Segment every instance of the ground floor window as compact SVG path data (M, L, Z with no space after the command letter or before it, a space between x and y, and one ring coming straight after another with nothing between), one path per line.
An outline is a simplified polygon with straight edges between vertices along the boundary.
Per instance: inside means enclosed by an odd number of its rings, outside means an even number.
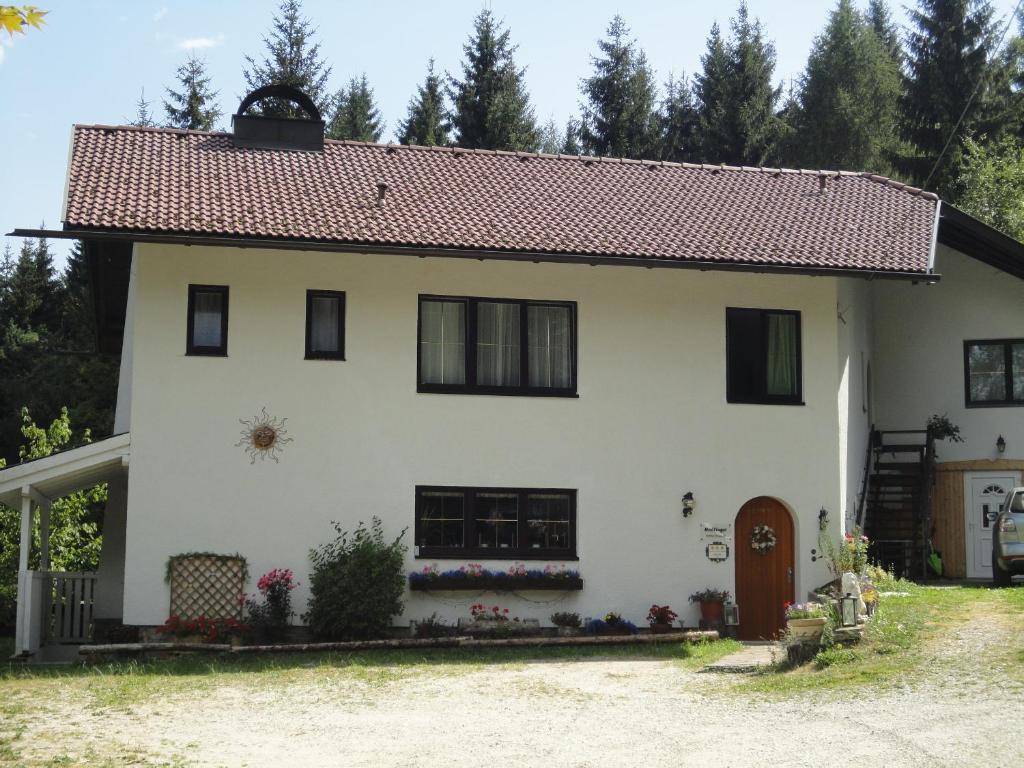
M416 490L415 538L418 557L462 557L536 559L574 559L576 555L576 491L561 489L477 488L442 486L419 486Z

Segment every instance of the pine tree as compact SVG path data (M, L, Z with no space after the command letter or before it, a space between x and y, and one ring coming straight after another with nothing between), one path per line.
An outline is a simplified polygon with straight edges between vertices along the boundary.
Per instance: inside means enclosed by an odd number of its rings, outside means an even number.
M327 137L334 139L346 139L369 142L379 142L384 129L384 125L374 99L374 94L365 73L359 78L352 78L347 88L341 89L335 97L336 106L334 115L327 128Z
M992 5L986 0L918 0L918 7L910 11L911 28L907 35L907 71L902 102L902 135L914 148L897 159L899 169L918 184L945 195L952 192L961 161L964 138L973 134L996 140L1006 127L995 113L993 82L999 81L995 48L996 44ZM940 156L948 140L949 148L940 162ZM972 103L967 103L977 87L977 93ZM962 114L963 118L954 136L954 129Z
M684 73L678 79L670 75L665 85L666 95L662 102L659 115L661 159L677 162L695 162L698 158L697 135L699 117L688 81Z
M542 125L539 131L539 151L548 154L557 154L561 152L565 142L565 137L552 116L547 122Z
M332 69L320 58L320 44L311 42L316 31L302 15L301 3L297 0L283 0L273 21L273 28L269 36L262 38L268 54L259 64L250 56L245 56L249 67L242 73L250 91L271 84L282 84L294 87L308 95L324 115L330 100L327 90L327 82ZM262 114L286 117L300 117L305 116L297 106L288 101L276 99L266 99L258 106Z
M137 109L135 118L128 124L139 127L155 127L156 125L152 115L151 107L151 103L145 99L144 89L142 89L139 100L137 101L136 108Z
M181 92L166 88L169 99L163 102L167 120L167 126L175 128L208 131L213 130L216 122L222 114L215 101L219 92L211 91L209 85L211 78L206 74L204 61L193 55L177 69L176 76L182 88Z
M694 76L694 93L697 99L698 119L697 133L700 156L704 162L724 162L723 158L731 151L732 140L730 127L726 122L726 108L729 85L729 54L719 26L716 22L712 27L706 45L706 53L701 57L702 71Z
M591 58L594 73L582 82L582 91L587 103L583 105L582 144L586 151L593 154L635 158L654 157L657 153L658 140L656 106L656 89L653 75L644 53L629 36L629 30L622 17L616 15L608 26L605 39L597 42L601 55Z
M463 48L465 57L462 67L462 80L449 76L448 92L453 106L451 119L455 132L456 143L461 147L533 151L537 146L539 137L524 80L525 70L517 68L513 56L518 47L511 44L509 31L503 27L490 10L484 9L474 18L474 31Z
M722 162L737 165L763 165L777 158L784 128L776 111L782 87L772 85L776 56L774 44L764 39L761 23L750 17L745 0L739 6L736 18L731 21L731 36L728 42L723 41L717 25L713 27L708 42L708 49L702 60L704 72L695 79L695 89L699 100L701 155L706 162Z
M891 14L885 0L870 0L867 12L867 21L898 69L902 68L904 57L898 26L892 21Z
M434 60L430 58L428 65L428 71L424 84L418 87L416 96L411 99L408 106L406 119L401 123L399 133L399 142L403 144L416 144L426 146L446 146L450 140L450 128L445 109L441 78L435 72Z
M764 40L761 23L750 19L745 0L739 6L736 20L732 21L733 38L730 47L729 83L726 119L734 125L734 143L730 156L724 161L744 165L763 166L776 157L781 128L775 109L781 94L781 86L777 87L772 84L776 57L774 44Z
M901 84L900 73L891 55L869 22L856 9L852 0L839 0L822 34L815 39L800 86L797 109L793 118L795 158L787 158L792 164L813 168L888 171L887 152L893 148L893 138L896 131Z
M582 148L580 142L580 138L581 128L580 121L575 118L570 118L567 122L564 134L564 140L560 152L564 154L573 155L578 155L582 154Z

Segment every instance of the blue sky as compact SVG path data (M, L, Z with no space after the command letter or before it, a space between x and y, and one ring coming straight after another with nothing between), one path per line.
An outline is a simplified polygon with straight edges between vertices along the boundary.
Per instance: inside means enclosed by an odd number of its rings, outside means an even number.
M278 0L184 1L34 0L50 11L46 28L0 43L0 170L0 235L17 226L58 226L71 124L120 124L132 118L142 88L161 118L164 87L173 83L175 69L193 50L206 60L225 115L233 113L244 93L243 64L246 53L258 58ZM716 20L725 28L739 1L651 0L643 4L592 0L585 2L490 0L489 5L511 29L539 121L554 117L560 124L579 111L579 80L590 72L590 57L613 14L622 12L662 82L670 74L697 70L709 29ZM432 55L441 71L457 72L473 15L483 6L480 0L452 0L368 2L306 0L304 10L318 28L323 56L333 67L332 88L338 88L351 77L366 71L387 123L385 140L390 139ZM777 80L787 82L798 77L814 37L820 32L834 3L829 0L748 0L751 13L760 18L778 50ZM1010 13L1015 0L996 0L999 13ZM896 19L903 21L902 3L892 2Z

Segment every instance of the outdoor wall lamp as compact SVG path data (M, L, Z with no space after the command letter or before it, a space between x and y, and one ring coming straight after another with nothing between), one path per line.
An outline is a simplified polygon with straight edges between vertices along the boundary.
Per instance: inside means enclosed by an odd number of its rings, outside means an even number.
M823 507L819 510L818 517L819 529L823 531L827 529L828 519L828 511Z
M1004 453L1006 449L1006 442L1003 436L1000 434L996 442L996 446L997 450L1000 454Z
M692 492L687 491L682 498L682 513L684 517L689 517L693 512L696 506L696 503Z

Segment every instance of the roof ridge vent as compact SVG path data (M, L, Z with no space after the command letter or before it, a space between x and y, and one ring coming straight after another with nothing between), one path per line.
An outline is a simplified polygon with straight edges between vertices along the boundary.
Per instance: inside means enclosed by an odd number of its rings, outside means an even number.
M317 107L308 95L296 88L281 84L272 84L254 90L244 98L232 120L234 142L237 147L265 149L304 151L323 151L324 133L325 124ZM253 115L246 113L255 103L269 99L288 101L297 105L308 117L287 117L261 114Z

